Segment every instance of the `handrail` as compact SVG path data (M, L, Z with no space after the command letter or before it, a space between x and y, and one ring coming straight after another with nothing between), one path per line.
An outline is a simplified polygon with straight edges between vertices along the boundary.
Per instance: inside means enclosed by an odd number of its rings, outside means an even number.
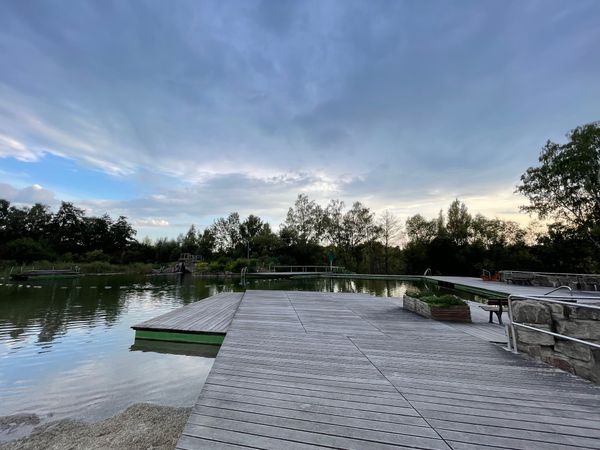
M316 272L319 270L314 270L315 269L324 269L319 271L325 272L341 272L345 270L345 267L341 266L321 265L272 265L274 266L269 265L269 272L284 271L281 269L285 269L285 271L291 272L295 269L302 269L297 271L305 272L309 271ZM306 270L308 269L313 269L313 270Z
M600 349L600 344L595 343L556 333L531 326L514 320L512 306L512 300L517 299L532 300L565 305L573 307L586 308L600 311L600 306L598 306L582 303L576 303L546 298L542 296L536 297L513 294L508 296L508 304L510 324L512 339L512 349L513 353L518 353L517 339L515 327L519 327L539 332L563 339L575 342ZM588 300L593 297L574 297L583 300ZM507 343L510 351L510 337ZM600 297L594 297L595 299L600 300Z
M508 270L501 270L500 273L513 273L530 274L549 275L572 276L583 276L600 277L600 274L586 273L579 273L557 272L548 272L530 271Z
M566 285L562 285L544 294L544 296L546 296L555 292L562 289L568 289L570 292L572 297L573 293L573 292L572 288Z
M432 273L432 272L431 268L427 268L424 273L423 276L431 275Z

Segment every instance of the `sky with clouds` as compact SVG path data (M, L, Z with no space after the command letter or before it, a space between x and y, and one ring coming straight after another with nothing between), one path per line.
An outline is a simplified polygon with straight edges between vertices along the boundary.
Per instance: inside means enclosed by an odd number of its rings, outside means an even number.
M76 1L0 1L0 197L18 203L42 202L55 206L63 199L85 206L92 214L128 215L141 236L175 236L194 223L202 228L232 211L258 214L277 225L300 191L325 204L329 199L360 200L377 211L389 209L402 217L419 212L431 217L458 196L476 213L526 221L517 211L523 200L512 193L521 173L534 163L547 138L560 142L573 127L600 119L600 1L532 1L281 1Z

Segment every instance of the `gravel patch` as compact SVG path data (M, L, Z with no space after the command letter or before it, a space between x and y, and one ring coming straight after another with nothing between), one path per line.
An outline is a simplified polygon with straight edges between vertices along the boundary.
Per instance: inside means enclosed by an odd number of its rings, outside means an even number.
M35 427L29 436L7 442L0 443L0 450L21 450L108 449L122 450L139 449L165 450L174 448L192 409L160 406L142 403L133 405L123 412L105 420L94 423L89 423L67 419L49 422ZM15 427L40 423L36 415L19 415L0 418L0 427Z

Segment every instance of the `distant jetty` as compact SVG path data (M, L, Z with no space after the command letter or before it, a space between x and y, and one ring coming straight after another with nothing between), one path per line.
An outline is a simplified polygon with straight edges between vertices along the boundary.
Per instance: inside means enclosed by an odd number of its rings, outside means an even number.
M81 274L77 267L76 269L54 270L56 269L40 270L32 270L24 272L9 275L11 279L19 281L24 281L32 279L44 279L67 278L73 278L81 276Z

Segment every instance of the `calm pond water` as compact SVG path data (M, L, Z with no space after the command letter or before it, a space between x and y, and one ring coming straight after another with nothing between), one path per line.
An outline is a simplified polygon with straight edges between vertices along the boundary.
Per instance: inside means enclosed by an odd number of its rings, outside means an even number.
M202 280L191 278L131 276L87 276L72 280L37 281L30 285L0 278L0 416L22 413L36 413L43 419L56 419L68 417L93 421L109 417L135 403L146 402L176 406L191 406L197 397L214 360L216 348L198 346L134 345L134 333L130 326L191 302L197 301L220 292L243 290L237 281ZM246 287L257 289L313 290L335 292L360 292L383 296L402 296L408 287L419 288L414 284L396 281L306 279L302 280L251 280Z

